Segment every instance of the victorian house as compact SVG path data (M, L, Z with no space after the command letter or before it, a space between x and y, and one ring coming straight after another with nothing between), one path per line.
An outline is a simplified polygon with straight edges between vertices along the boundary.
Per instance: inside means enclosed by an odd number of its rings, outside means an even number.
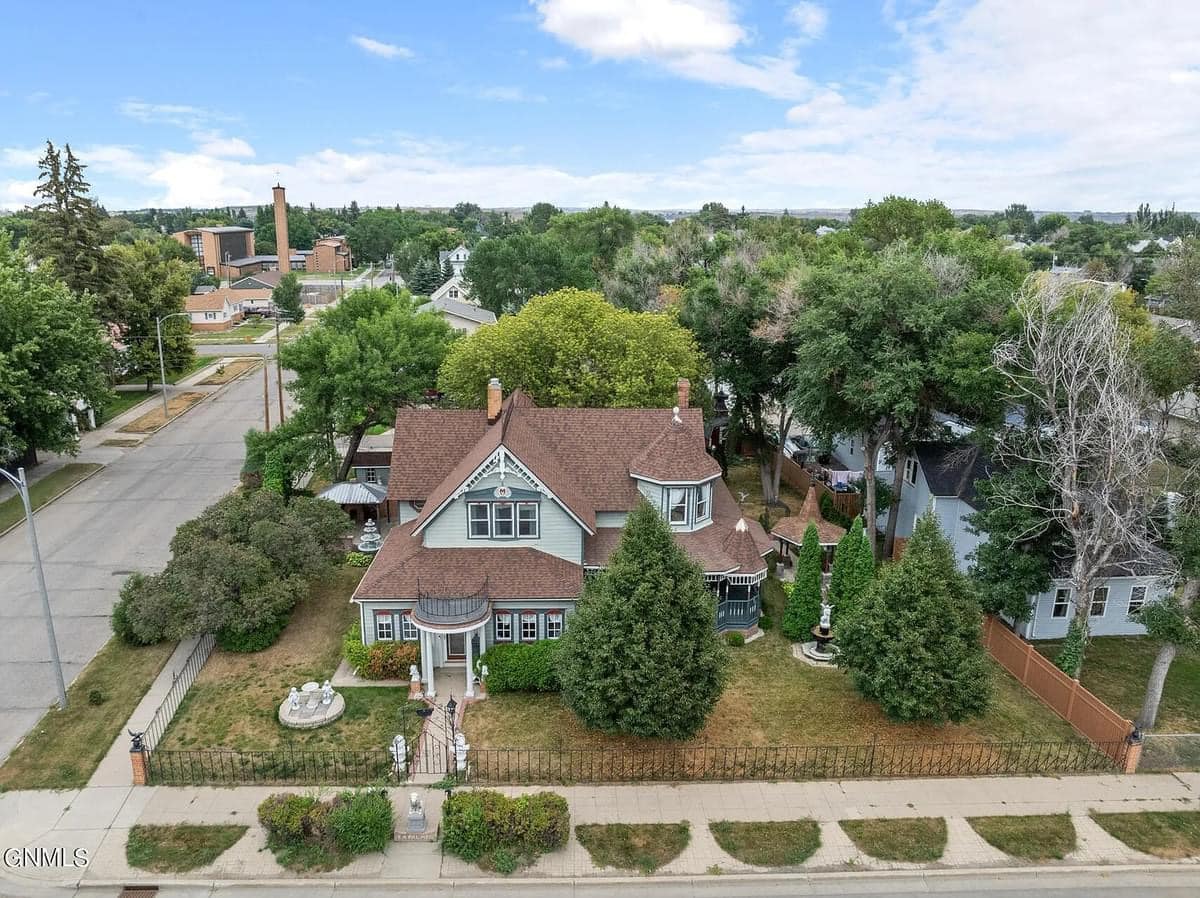
M446 668L460 668L449 687L473 696L473 661L491 645L559 638L567 627L587 575L602 570L619 541L627 515L644 498L660 511L684 551L700 566L717 600L714 628L752 633L757 627L771 541L758 522L743 519L714 459L706 451L702 411L688 406L689 384L681 380L675 409L538 408L521 390L503 398L498 380L488 384L486 410L403 409L397 417L386 495L394 525L355 593L364 644L382 640L420 640L424 691L433 694Z

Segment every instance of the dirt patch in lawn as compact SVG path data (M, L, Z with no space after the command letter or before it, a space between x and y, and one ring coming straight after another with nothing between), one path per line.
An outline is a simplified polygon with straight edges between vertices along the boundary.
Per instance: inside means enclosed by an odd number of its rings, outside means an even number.
M220 385L228 383L261 364L258 360L246 358L226 363L218 368L212 375L199 382L200 385Z
M119 432L132 433L151 433L162 427L167 421L205 399L209 394L205 393L188 391L174 394L168 399L168 415L165 419L161 405L157 405L154 410L140 416L119 429Z
M407 689L395 687L338 688L346 703L345 714L334 723L312 730L295 730L280 725L276 716L291 687L311 680L319 683L333 675L341 658L341 638L357 615L348 600L364 570L343 567L313 586L309 596L298 604L280 639L271 647L257 653L237 653L216 649L193 684L158 747L165 750L196 749L266 750L289 747L313 749L385 749L406 724L411 736L417 731L417 718L408 712Z
M654 741L587 730L556 694L493 693L486 701L469 706L463 726L470 744L477 749L506 747L533 748L670 748L682 745L737 746L865 745L875 738L881 743L925 744L939 742L1009 741L1023 738L1050 741L1077 739L1070 727L1035 698L997 664L989 663L994 689L992 706L983 717L959 724L936 725L900 723L887 719L877 704L861 697L841 670L814 668L793 658L790 643L775 629L745 646L730 649L731 680L701 732L687 743ZM768 580L765 605L773 611L781 590L777 580Z

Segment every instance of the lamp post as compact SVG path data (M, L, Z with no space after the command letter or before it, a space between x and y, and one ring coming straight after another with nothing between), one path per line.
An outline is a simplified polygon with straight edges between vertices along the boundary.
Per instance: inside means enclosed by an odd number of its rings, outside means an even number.
M451 739L451 743L453 743L455 734L455 713L457 708L457 704L451 694L445 708L449 723Z
M165 371L165 361L163 349L161 325L163 321L167 320L174 317L185 317L190 314L186 312L177 312L156 318L156 328L157 342L160 364L160 371L162 386L162 401L165 422L169 417L167 397L167 387Z
M13 484L23 504L27 524L28 538L33 559L36 585L40 594L52 661L56 677L60 709L67 709L67 695L43 570L25 472L23 467L18 468L18 473L16 477L0 466L0 473Z

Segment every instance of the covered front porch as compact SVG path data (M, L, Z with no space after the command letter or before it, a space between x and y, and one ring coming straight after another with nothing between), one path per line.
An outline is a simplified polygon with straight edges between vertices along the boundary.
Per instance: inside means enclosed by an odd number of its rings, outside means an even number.
M477 696L476 660L486 648L485 629L492 615L486 587L481 593L473 596L446 598L420 594L410 616L412 624L416 627L420 644L420 675L423 695L430 698L437 697L439 688L448 694L456 692L468 700Z

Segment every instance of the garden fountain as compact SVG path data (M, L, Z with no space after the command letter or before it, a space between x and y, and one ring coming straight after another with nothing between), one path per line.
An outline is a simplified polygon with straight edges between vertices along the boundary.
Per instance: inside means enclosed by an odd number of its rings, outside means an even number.
M357 545L359 551L366 554L374 554L378 552L381 546L382 538L379 533L374 519L368 519Z
M822 599L820 622L811 628L812 640L804 643L800 646L800 652L804 659L815 666L832 666L838 654L838 649L833 643L834 638L831 628L831 615L833 606L826 601Z

